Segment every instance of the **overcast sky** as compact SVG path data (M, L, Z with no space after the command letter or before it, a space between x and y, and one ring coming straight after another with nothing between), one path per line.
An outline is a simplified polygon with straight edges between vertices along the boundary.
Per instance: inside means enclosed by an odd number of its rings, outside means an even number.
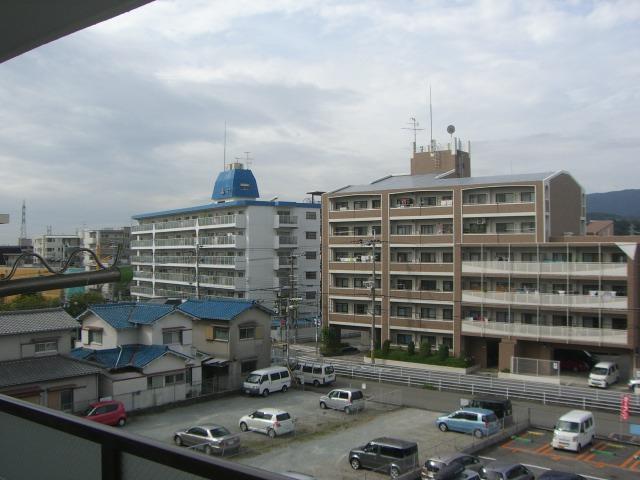
M434 138L447 142L446 125L455 123L457 136L471 141L473 175L560 170L569 170L589 193L638 187L640 148L640 1L624 1L352 1L272 0L266 1L158 0L148 5L0 64L0 213L10 213L12 223L0 226L0 244L15 243L19 233L21 200L27 201L28 235L42 234L50 224L54 233L73 233L80 228L129 225L133 214L209 203L214 179L223 166L224 122L228 123L227 160L249 153L262 199L302 200L308 190L332 190L347 184L363 184L391 173L408 173L412 134L404 128L413 116L427 129L419 133L418 144L428 144L428 85L432 84Z

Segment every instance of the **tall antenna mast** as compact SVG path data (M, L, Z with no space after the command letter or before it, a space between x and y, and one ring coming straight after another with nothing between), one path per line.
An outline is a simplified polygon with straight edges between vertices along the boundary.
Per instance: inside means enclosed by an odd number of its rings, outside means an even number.
M435 150L434 146L433 135L433 126L432 105L432 99L431 84L429 84L429 107L430 129L430 151L434 151Z
M410 117L410 120L409 125L411 125L411 127L402 127L402 129L411 130L412 130L414 135L413 148L413 152L415 155L416 151L416 145L417 139L416 132L420 130L425 130L421 128L418 128L419 124L416 119L415 117Z
M22 204L21 219L21 223L20 234L18 242L18 246L28 246L27 238L26 221L26 202L24 199Z
M226 170L226 156L227 136L227 123L225 119L224 137L224 141L223 158L223 171Z

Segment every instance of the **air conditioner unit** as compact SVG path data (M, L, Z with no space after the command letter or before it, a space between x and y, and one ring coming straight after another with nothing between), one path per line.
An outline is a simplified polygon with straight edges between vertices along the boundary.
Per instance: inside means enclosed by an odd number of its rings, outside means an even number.
M477 218L476 221L477 224L484 224L486 223L486 219L484 218Z

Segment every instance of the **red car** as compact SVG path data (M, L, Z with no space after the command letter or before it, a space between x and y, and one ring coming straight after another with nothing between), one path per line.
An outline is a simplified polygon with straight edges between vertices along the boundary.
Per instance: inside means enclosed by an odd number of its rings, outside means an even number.
M591 369L588 363L584 361L575 359L566 359L564 360L560 360L560 367L562 371L585 372L587 372Z
M127 417L123 402L111 400L108 401L104 401L91 403L89 407L83 412L82 416L89 420L108 425L118 426L122 426L126 425Z

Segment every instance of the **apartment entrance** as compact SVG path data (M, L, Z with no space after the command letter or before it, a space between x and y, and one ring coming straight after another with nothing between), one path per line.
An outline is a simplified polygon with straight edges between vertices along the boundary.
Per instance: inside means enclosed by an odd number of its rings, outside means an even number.
M229 361L222 359L209 359L202 362L202 394L229 390Z
M500 340L498 339L488 338L484 341L486 341L486 356L487 368L497 368L499 360L499 348Z

